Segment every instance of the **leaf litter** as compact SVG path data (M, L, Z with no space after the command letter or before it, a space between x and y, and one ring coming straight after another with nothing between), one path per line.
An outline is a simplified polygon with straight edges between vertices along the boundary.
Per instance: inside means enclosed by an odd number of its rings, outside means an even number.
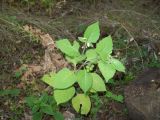
M56 48L55 45L55 41L54 37L52 37L47 33L42 32L41 29L35 27L31 25L24 25L23 27L24 31L25 31L31 34L37 38L38 38L40 42L45 49L45 53L42 60L41 60L40 64L31 64L27 65L27 70L23 75L21 79L24 80L29 80L27 79L31 77L35 77L34 75L40 74L41 75L47 72L51 72L49 71L55 72L60 69L67 66L68 64L64 59L62 55L58 53Z

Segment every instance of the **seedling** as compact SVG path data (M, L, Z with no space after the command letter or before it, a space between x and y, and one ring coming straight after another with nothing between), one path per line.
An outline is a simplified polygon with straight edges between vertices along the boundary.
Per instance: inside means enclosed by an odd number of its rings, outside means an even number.
M31 108L32 112L32 114L33 120L41 120L45 114L53 116L55 120L62 120L64 119L61 113L59 112L57 112L57 106L55 101L52 96L48 96L45 92L40 98L34 96L26 97L26 104Z
M106 87L105 83L107 83L114 75L117 69L117 71L125 72L125 68L123 64L117 59L113 58L111 54L113 49L113 45L111 36L106 37L101 40L98 41L100 35L99 22L97 22L87 27L83 37L78 37L78 40L76 40L72 43L67 39L63 39L59 40L56 42L56 46L65 56L65 57L68 61L73 67L73 69L64 68L59 71L56 73L50 73L43 76L42 80L49 85L53 87L53 95L58 105L65 103L71 100L72 101L72 105L75 110L81 114L87 115L90 111L91 107L91 103L90 98L91 93L104 92L106 92ZM80 88L82 90L77 90Z

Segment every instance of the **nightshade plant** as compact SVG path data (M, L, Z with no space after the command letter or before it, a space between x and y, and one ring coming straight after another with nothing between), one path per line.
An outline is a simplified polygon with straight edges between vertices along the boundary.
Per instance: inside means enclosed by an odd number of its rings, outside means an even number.
M105 92L106 88L105 83L107 83L114 75L117 69L117 71L125 72L125 68L123 64L118 60L112 57L111 54L113 49L113 45L111 36L106 37L101 40L98 42L100 35L99 22L97 22L87 27L83 37L78 37L78 40L76 40L72 43L67 39L63 39L59 40L56 42L56 46L65 56L69 63L71 63L73 67L73 70L66 68L61 69L61 70L56 73L50 73L43 76L42 80L49 85L53 87L53 95L58 105L64 103L65 103L71 100L72 101L72 105L75 110L81 114L87 115L90 111L91 107L90 95L97 92ZM80 88L82 90L76 90ZM82 44L81 48L80 44Z

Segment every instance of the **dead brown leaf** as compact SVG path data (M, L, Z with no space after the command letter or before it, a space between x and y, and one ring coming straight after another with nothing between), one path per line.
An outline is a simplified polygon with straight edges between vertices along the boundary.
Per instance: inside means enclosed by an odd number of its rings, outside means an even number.
M23 29L27 32L29 32L36 37L41 41L41 43L45 49L45 54L43 58L43 59L39 65L35 64L33 64L27 65L27 70L24 74L21 79L24 80L28 80L33 79L35 78L37 74L41 74L41 75L45 73L50 71L55 72L60 69L67 66L68 64L65 60L61 54L57 53L57 50L55 48L54 38L52 37L47 33L42 32L41 29L35 27L31 25L27 25L23 26ZM19 87L22 87L20 84Z

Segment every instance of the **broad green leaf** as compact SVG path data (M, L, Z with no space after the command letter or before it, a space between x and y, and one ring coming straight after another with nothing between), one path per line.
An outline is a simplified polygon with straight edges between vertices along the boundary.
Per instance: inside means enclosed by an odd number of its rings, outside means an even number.
M62 114L63 113L57 112L55 112L54 115L54 119L57 120L64 120L64 118Z
M43 103L47 103L47 102L49 98L48 94L47 93L43 93L41 97L40 96L39 101Z
M74 96L75 92L75 88L73 87L71 87L66 89L60 90L54 90L54 97L58 105L59 104L64 103L68 101Z
M32 114L33 116L33 120L42 120L43 113L41 112L37 112Z
M53 105L52 106L53 111L56 111L57 107L57 103L54 98L53 96L49 96L47 104L48 102L49 105Z
M113 69L113 66L111 64L103 62L104 61L99 61L98 64L99 69L101 72L107 83L108 81L108 80L112 78L114 75L116 71L114 67Z
M106 91L105 83L104 82L101 77L97 74L95 73L90 74L92 75L93 81L92 88L93 90L98 92L101 91Z
M86 53L87 61L93 62L96 62L98 56L97 55L96 51L93 49L89 49L89 51L88 49Z
M87 96L84 94L79 94L72 99L72 104L73 108L77 111L75 112L81 112L79 113L83 114L87 115L89 113L91 106L91 102L89 96Z
M83 61L84 59L85 61L86 56L85 55L81 55L79 56L74 58L74 61L75 59L76 63L79 63Z
M79 50L80 46L78 42L75 40L73 43L73 47L78 50Z
M92 84L92 77L90 73L89 73L85 70L81 70L77 72L76 77L77 77L77 81L80 87L85 93L91 88Z
M88 26L84 34L84 38L88 39L87 40L87 43L96 43L99 38L100 35L99 22L97 22L93 24L89 26Z
M32 108L32 113L34 113L38 112L38 111L40 108L40 106L35 104Z
M43 106L41 106L41 110L42 112L50 115L54 115L54 112L51 105L47 105L47 104Z
M52 72L48 74L46 74L42 77L42 81L43 81L47 84L53 87L54 87L54 82L53 82L55 75L56 74Z
M113 58L111 59L111 63L116 70L123 72L125 72L125 68L123 64L121 64L123 63L118 60Z
M96 47L96 51L100 56L103 60L106 60L107 56L112 53L113 47L112 39L111 36L109 36L104 38L98 43L97 43Z
M36 97L32 96L28 97L25 98L25 102L29 107L33 107L36 101L37 103L38 99Z
M85 55L82 55L72 58L68 56L66 56L66 58L70 63L74 64L75 67L76 65L77 64L83 61L84 59L85 61L86 56Z
M62 52L71 57L75 57L80 55L79 51L79 47L77 42L75 42L73 46L71 44L68 39L64 39L56 41L56 45L58 49L59 48Z
M64 89L69 87L73 85L76 81L76 78L74 72L73 72L66 68L64 68L58 72L55 76L53 82L54 88L60 89Z

